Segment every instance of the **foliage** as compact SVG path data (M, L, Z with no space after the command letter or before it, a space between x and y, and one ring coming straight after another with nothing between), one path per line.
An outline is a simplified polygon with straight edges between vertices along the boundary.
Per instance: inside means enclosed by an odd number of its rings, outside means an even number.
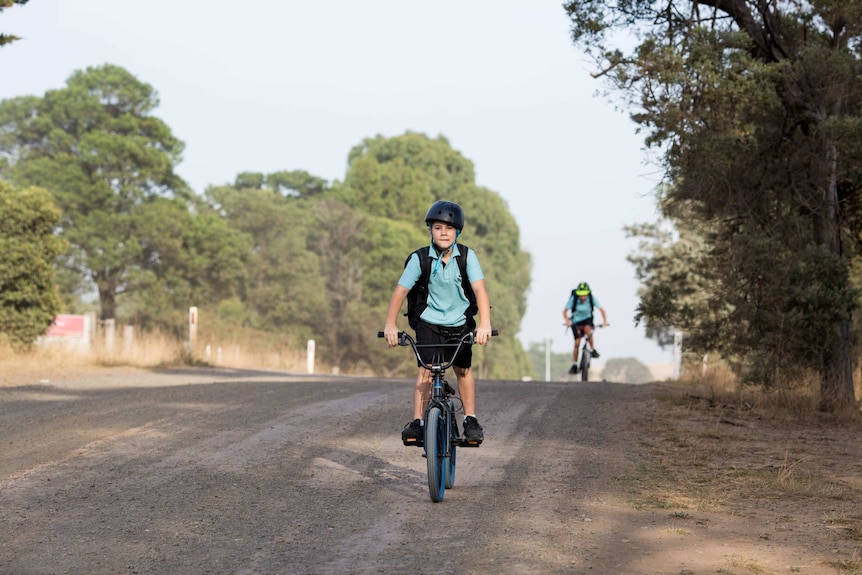
M22 5L26 4L30 0L0 0L0 12L15 5ZM20 39L20 37L8 34L0 33L0 47Z
M28 347L49 328L59 310L59 299L54 287L53 259L64 250L64 243L52 233L60 218L59 210L52 203L50 193L43 189L32 187L20 190L0 181L0 251L3 255L0 261L0 332L16 347Z
M668 180L673 183L662 200L666 216L704 233L705 249L698 251L698 274L707 284L688 283L689 293L677 294L670 282L651 292L640 310L644 317L658 319L663 304L677 304L676 311L691 311L689 341L743 355L752 371L768 382L787 361L821 374L823 407L829 409L853 403L851 335L849 329L855 294L847 272L860 236L858 172L862 118L862 79L858 49L862 38L862 0L765 3L747 0L732 3L701 0L683 6L668 0L611 1L573 0L564 5L572 21L573 39L595 58L600 72L637 111L631 116L646 132L646 144L658 152ZM707 317L687 299L703 287L710 289ZM816 325L823 341L802 346L793 337ZM627 54L617 47L620 31L638 39L634 50ZM826 301L837 306L825 311Z
M633 357L628 358L613 358L608 360L602 372L602 379L605 381L622 383L639 384L647 383L653 380L652 375L648 367Z
M252 257L248 237L231 228L225 220L204 210L198 213L190 212L185 202L178 199L157 199L142 207L137 220L143 260L149 264L135 269L130 277L138 288L124 297L118 311L120 316L145 329L157 327L177 335L186 334L188 306L208 304L230 298L243 291L249 279L249 261Z
M226 225L244 238L247 281L239 294L245 310L241 315L243 325L282 333L290 325L299 337L311 337L324 315L326 293L325 280L321 275L319 260L308 245L308 238L316 224L307 206L291 196L282 195L279 190L268 187L252 187L252 179L247 174L239 177L233 186L210 187L204 195L213 213L223 218ZM305 326L304 330L297 330L296 326ZM266 178L261 177L258 181L265 182Z
M163 122L150 114L159 104L155 91L120 67L106 65L73 73L64 89L48 91L43 98L25 97L5 101L0 104L0 154L5 160L4 176L20 184L40 185L51 191L64 216L60 223L64 238L73 246L64 263L83 283L77 287L85 290L90 281L98 289L102 319L115 318L119 297L151 287L151 281L138 281L153 271L154 263L164 264L165 254L147 249L157 244L149 223L159 220L151 214L166 208L165 199L180 199L187 195L186 185L173 172L183 147Z
M627 260L635 266L637 278L641 284L638 292L642 299L635 317L636 324L644 322L647 336L655 340L663 347L673 345L674 326L691 330L694 321L712 317L713 313L709 306L710 295L720 291L708 281L706 262L708 255L705 235L695 227L695 221L682 219L675 229L669 229L665 223L633 225L623 229L628 237L640 238L638 251L628 256Z

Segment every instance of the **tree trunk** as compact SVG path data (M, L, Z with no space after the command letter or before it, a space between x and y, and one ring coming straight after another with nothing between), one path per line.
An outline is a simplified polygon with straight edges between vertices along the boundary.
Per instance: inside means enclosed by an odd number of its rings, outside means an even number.
M116 310L116 297L113 289L102 287L104 286L99 286L100 318L101 320L114 319Z
M825 367L821 384L820 401L819 407L823 411L832 412L846 408L855 406L855 395L853 377L855 359L853 355L853 348L850 321L840 323L835 328L835 337L832 349L828 351L825 358Z
M834 411L841 408L855 406L855 395L853 377L855 359L849 318L834 326L834 341L831 347L824 355L824 371L821 386L820 408L825 411ZM828 247L829 251L844 258L841 236L840 211L837 188L837 148L829 141L826 146L822 210L815 210L813 223L815 241Z

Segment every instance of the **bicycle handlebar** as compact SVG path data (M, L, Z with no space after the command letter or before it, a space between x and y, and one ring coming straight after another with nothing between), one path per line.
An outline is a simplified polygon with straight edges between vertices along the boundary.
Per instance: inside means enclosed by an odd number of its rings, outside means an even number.
M406 343L401 343L401 339L405 336L411 340L415 341L407 332L399 331L398 333L399 341L399 345L409 345ZM475 331L468 333L461 337L464 339L468 337L474 338L477 332ZM383 331L377 331L377 338L383 338L385 335ZM498 330L493 329L491 335L494 336L498 336ZM437 344L433 344L434 347L439 347L441 344ZM453 344L443 344L441 345L455 345ZM467 343L473 343L472 341L470 342L464 342Z
M476 331L465 333L457 342L449 343L440 343L420 344L416 343L415 339L406 332L398 331L398 346L411 346L420 364L427 369L431 370L438 366L433 364L427 364L423 361L419 352L419 348L430 348L451 347L455 348L451 358L448 362L439 364L439 369L442 370L448 369L453 363L463 345L469 345L475 343ZM377 338L385 337L384 331L377 331ZM491 335L498 336L498 330L492 330Z

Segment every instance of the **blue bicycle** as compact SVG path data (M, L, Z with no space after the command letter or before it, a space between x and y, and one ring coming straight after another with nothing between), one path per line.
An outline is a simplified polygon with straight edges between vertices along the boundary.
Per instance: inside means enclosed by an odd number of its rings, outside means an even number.
M411 346L419 363L431 372L431 398L424 411L424 456L427 460L427 471L429 492L432 501L439 502L443 500L446 489L453 488L455 479L457 447L479 447L479 442L467 440L461 437L456 420L456 414L463 410L460 398L456 396L456 392L445 379L445 370L451 367L462 346L473 344L475 340L475 332L466 333L459 339L448 343L418 344L407 332L398 332L398 346ZM427 363L422 360L419 350L423 348L437 348L431 362ZM450 360L443 361L441 348L453 349ZM378 332L378 337L384 337L384 332ZM492 330L492 336L496 336L498 331Z

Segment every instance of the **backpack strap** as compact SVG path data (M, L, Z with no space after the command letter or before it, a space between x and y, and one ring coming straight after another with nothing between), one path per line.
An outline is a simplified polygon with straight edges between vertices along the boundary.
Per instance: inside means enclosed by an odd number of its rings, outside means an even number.
M458 262L462 280L462 289L470 304L465 312L465 316L469 323L478 312L478 307L476 297L467 272L467 258L470 248L465 245L459 244L459 250L462 254L456 258Z
M405 268L414 254L418 257L420 266L420 275L416 282L407 295L407 311L404 315L408 318L408 322L411 328L415 330L418 325L419 318L427 306L428 284L430 278L431 264L431 259L429 253L430 247L424 247L416 250L409 255L406 259L404 264Z

